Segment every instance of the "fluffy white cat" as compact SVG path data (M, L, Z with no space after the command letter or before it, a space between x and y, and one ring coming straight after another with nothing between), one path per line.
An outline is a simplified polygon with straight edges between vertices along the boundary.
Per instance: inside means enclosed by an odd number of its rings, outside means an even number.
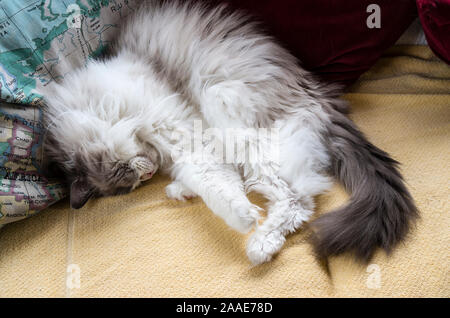
M406 235L410 222L418 214L393 160L385 153L371 144L345 115L347 105L337 98L338 92L334 87L319 82L299 66L296 59L270 37L259 31L258 25L245 15L228 9L224 6L211 7L188 3L150 1L124 23L110 57L99 61L92 61L60 83L52 83L45 93L45 119L49 128L45 142L45 150L49 164L57 164L64 172L70 185L70 199L72 207L81 208L90 197L127 193L149 178L159 169L174 179L165 191L170 198L182 200L199 195L210 209L234 229L244 233L255 229L248 242L247 255L255 265L268 261L282 248L286 235L298 229L313 214L313 197L327 190L331 183L329 175L338 178L352 194L349 204L318 219L314 224L316 252L322 257L349 251L367 261L378 245L388 251ZM224 163L224 155L217 151L203 151L212 147L207 138L200 141L202 151L179 152L180 140L173 136L195 136L194 125L200 122L204 129L213 128L224 136L227 129L270 129L278 131L278 142L271 143L252 134L238 134L233 154L246 155L254 150L259 160ZM251 191L262 193L268 200L267 217L262 224L258 223L260 209L249 201L246 194ZM215 138L215 149L218 141L224 143L223 139Z

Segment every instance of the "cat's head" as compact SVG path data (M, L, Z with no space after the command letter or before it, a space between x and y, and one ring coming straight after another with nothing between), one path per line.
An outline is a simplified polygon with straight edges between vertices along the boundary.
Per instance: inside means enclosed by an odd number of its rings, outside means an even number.
M134 157L127 161L122 160L110 162L95 161L101 156L97 154L93 154L90 159L83 162L78 162L75 166L75 171L70 184L70 201L71 207L76 209L80 208L92 197L96 197L117 195L129 193L137 187L143 181L150 180L158 168L157 164L146 154Z
M52 166L63 172L70 187L70 200L72 208L81 208L91 197L108 196L130 192L144 180L151 178L158 168L161 158L156 149L147 142L149 133L143 134L144 127L148 127L148 117L140 114L137 105L152 103L141 97L146 88L135 78L140 66L131 62L117 64L115 68L98 61L90 61L87 66L65 76L61 83L52 82L38 91L44 98L43 114L46 133L44 140L44 161L47 167Z
M47 127L43 145L44 161L44 171L58 171L63 173L70 190L70 203L73 208L79 209L92 197L109 196L128 193L134 189L143 181L150 179L158 169L161 158L155 147L144 141L139 136L140 126L139 117L132 118L128 116L111 120L111 110L106 108L104 116L99 115L99 104L90 111L88 107L75 107L71 104L71 98L54 93L53 98L48 98L44 113L44 123ZM82 98L78 98L73 103L80 103L84 102Z
M63 172L70 189L70 201L71 207L76 209L80 208L92 197L110 196L128 193L135 189L141 182L152 178L159 166L159 155L155 148L148 144L141 143L133 131L129 131L124 127L110 127L104 131L95 127L88 127L81 125L80 129L69 131L63 134L59 131L48 131L44 143L45 162L49 165L55 165L56 169Z
M110 196L129 193L143 182L153 177L159 166L159 155L155 148L148 144L142 145L137 139L136 135L123 129L109 129L109 133L97 135L85 127L86 131L77 133L73 131L66 133L64 137L60 134L47 133L44 143L45 162L49 165L54 165L57 170L63 172L70 189L70 201L71 207L76 209L80 208L92 197Z

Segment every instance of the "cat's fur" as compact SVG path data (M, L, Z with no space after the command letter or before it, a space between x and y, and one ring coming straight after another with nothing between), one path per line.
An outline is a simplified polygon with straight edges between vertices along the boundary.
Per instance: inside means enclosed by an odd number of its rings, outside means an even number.
M166 189L168 197L181 200L199 195L213 212L223 218L230 227L242 232L255 228L247 247L247 255L255 265L267 261L282 247L286 235L298 229L313 213L313 196L325 192L331 184L328 174L335 176L353 195L346 206L320 217L314 224L316 250L321 257L352 251L362 260L368 260L378 246L390 251L407 234L410 222L418 215L413 201L396 167L397 163L384 152L371 144L345 114L347 105L337 98L336 88L317 81L298 65L297 60L271 38L260 32L257 25L241 13L230 11L224 6L206 8L198 4L152 1L138 11L122 28L111 57L101 61L92 61L59 84L51 84L45 94L46 104L45 119L49 128L45 143L45 151L49 161L57 163L69 178L71 205L78 209L91 197L129 192L159 169L171 175L174 181ZM171 156L175 145L172 136L175 131L192 131L194 120L202 120L204 128L279 128L280 144L280 165L270 161L223 164L213 155L202 160L187 161ZM262 193L268 200L268 218L259 226L259 208L247 199L246 193L251 191Z

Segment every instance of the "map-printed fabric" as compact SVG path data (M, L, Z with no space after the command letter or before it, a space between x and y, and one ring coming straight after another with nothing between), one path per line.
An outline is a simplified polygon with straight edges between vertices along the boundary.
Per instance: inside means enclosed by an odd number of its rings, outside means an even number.
M42 160L42 137L45 129L42 125L40 108L43 99L37 91L52 81L59 80L76 68L84 65L89 58L100 55L117 31L117 23L137 8L139 0L0 0L0 225L19 220L32 215L64 197L67 191L63 184L57 180L49 180L39 171Z

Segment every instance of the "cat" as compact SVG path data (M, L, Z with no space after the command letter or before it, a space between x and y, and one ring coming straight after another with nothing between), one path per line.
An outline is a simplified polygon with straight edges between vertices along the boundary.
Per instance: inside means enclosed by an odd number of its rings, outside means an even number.
M334 176L352 194L348 204L322 216L313 222L315 253L322 258L351 251L359 260L368 261L378 246L389 251L405 237L418 212L397 168L398 163L383 151L371 144L347 116L347 104L339 98L340 90L336 86L318 81L312 74L302 68L296 58L269 36L260 30L260 24L244 13L230 9L225 5L207 5L196 2L149 1L124 22L108 57L101 60L92 60L59 83L50 83L43 94L45 99L44 120L48 130L43 145L48 166L55 165L64 172L70 187L70 203L73 208L81 208L90 198L128 193L160 171L171 176L173 182L166 187L167 197L182 201L199 195L208 207L232 228L245 234L254 228L247 245L247 256L254 265L268 262L283 247L286 235L295 231L313 215L314 197L330 188ZM179 144L173 137L177 132L193 136L195 123L223 132L229 129L276 129L279 143L256 146L258 137L237 135L241 140L234 153L245 154L257 146L263 160L229 163L214 152L201 153L193 149L187 161L184 154L174 155ZM253 191L260 193L267 199L267 218L261 223L260 208L249 201L246 194ZM278 159L271 155L272 148L277 149ZM202 140L202 146L209 147L208 141Z

